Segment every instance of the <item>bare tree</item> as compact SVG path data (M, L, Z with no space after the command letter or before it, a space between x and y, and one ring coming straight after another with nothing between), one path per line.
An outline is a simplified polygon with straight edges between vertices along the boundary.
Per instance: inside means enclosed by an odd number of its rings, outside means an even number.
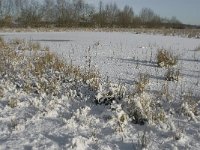
M27 7L25 7L21 10L21 14L19 18L18 19L19 22L25 26L28 26L37 27L41 25L40 22L41 24L42 16L43 16L41 6L38 1L36 1L32 0L29 4L27 1L26 6Z
M0 0L0 19L2 19L3 15L3 0Z
M47 22L54 22L56 19L55 20L56 16L55 1L53 0L44 0L43 9L43 15L44 13L43 19Z
M136 26L140 27L141 25L145 27L160 27L163 25L168 27L172 27L179 28L181 23L181 22L176 19L176 17L172 17L171 19L167 19L159 17L154 11L149 8L143 8L140 12L138 16L134 14L133 9L129 6L125 6L122 10L118 8L117 4L115 3L104 5L101 0L99 2L98 10L95 11L94 7L88 4L83 0L0 0L0 26L9 26L17 22L21 25L26 26L39 26L43 25L47 26L49 24L59 26L92 26L96 25L99 27L132 27Z
M105 8L106 23L110 25L110 26L114 26L112 25L116 24L117 20L117 15L118 15L120 10L118 8L116 4L116 3L112 4L107 4Z
M118 17L119 21L118 21L120 26L124 27L128 27L131 26L132 22L133 22L134 14L132 7L126 6L125 6L123 10L123 11L120 12Z
M140 14L139 15L143 23L144 22L149 22L153 21L156 15L155 14L153 10L149 8L143 8L140 12Z

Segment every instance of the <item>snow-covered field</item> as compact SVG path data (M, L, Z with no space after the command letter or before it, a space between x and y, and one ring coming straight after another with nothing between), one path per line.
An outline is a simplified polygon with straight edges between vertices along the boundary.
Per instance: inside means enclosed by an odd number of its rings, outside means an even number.
M106 149L139 149L143 148L152 149L200 149L200 113L199 115L200 101L200 40L198 39L146 34L137 34L129 32L88 32L75 31L71 32L5 33L0 34L7 42L17 38L27 41L39 42L43 46L48 46L51 51L56 53L68 63L82 68L93 66L100 71L102 86L96 91L91 92L86 85L75 83L75 88L71 82L62 85L62 92L61 96L48 96L44 94L37 96L30 94L18 89L14 84L5 79L1 75L0 86L0 90L3 89L3 94L0 93L0 149ZM165 81L165 75L168 69L158 67L156 61L156 54L159 49L164 49L172 53L178 57L178 64L172 68L180 72L178 81ZM149 82L141 94L130 94L136 92L135 88L138 82L140 74L147 74L149 78ZM112 99L112 103L108 105L102 104L96 104L94 99L103 100L108 100L108 94ZM7 104L14 97L17 101L17 105L13 109ZM145 120L141 121L136 119L136 113L138 109ZM119 97L118 93L122 93Z

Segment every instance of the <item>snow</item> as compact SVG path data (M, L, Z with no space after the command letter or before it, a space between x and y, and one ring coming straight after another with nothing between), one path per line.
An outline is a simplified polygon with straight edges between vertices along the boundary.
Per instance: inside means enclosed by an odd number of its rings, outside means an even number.
M19 89L8 79L0 78L0 149L75 149L79 150L84 149L104 149L102 150L124 149L200 149L200 114L195 115L194 108L196 108L199 113L200 103L200 51L194 51L200 44L199 39L186 38L175 36L168 36L145 34L137 34L129 32L106 32L73 31L69 32L44 32L0 33L4 38L8 42L16 38L24 39L26 41L40 42L44 46L48 46L51 51L56 53L68 63L79 66L83 68L91 65L98 69L102 78L97 91L90 91L87 85L93 81L89 81L84 85L82 82L74 83L73 78L69 82L61 84L60 91L62 91L60 96L49 96L42 92L39 97ZM174 68L180 70L180 78L177 82L169 81L165 81L164 75L168 69L157 67L156 60L156 54L158 49L165 49L178 56L178 63ZM134 86L138 81L139 73L149 74L150 80L145 92L140 95L134 95ZM143 119L141 124L136 121L136 113L139 120ZM161 119L159 120L153 120L154 115ZM192 92L192 96L187 96L189 92ZM24 83L17 82L19 85ZM45 82L45 76L42 80ZM19 79L23 78L19 75Z

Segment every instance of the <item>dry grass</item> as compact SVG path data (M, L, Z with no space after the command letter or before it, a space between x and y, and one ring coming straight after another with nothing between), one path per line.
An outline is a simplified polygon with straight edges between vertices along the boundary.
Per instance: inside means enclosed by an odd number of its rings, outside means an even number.
M157 59L157 63L159 67L168 67L176 65L178 60L177 56L173 56L173 54L165 50L161 49L162 50L158 50L156 57Z
M71 78L77 81L85 82L83 84L88 84L93 90L97 90L99 82L99 74L97 70L91 68L85 72L85 69L81 70L80 67L75 66L66 64L66 62L55 54L48 51L41 51L41 46L37 43L29 43L27 49L35 50L27 55L26 51L22 51L19 53L15 51L15 47L19 45L24 43L23 40L16 40L9 44L4 42L2 38L0 41L1 48L0 55L0 75L5 75L15 83L13 84L22 89L26 92L38 94L40 93L53 94L58 93L59 89L58 89L66 80L66 78ZM18 85L17 81L24 84ZM17 74L24 77L20 78ZM13 106L11 101L10 105L11 104Z
M0 50L1 48L0 53L0 74L3 74L8 73L12 74L14 72L10 72L11 69L14 69L14 66L17 64L16 61L20 60L21 55L18 55L13 49L12 51L12 47L9 45L8 45L3 41L1 41L0 44Z
M136 83L135 87L136 93L140 94L143 93L146 87L149 82L149 75L148 74L144 74L140 73L139 76L139 78L137 82Z
M39 42L29 42L28 44L28 48L30 48L30 50L37 51L37 50L41 50L41 46Z

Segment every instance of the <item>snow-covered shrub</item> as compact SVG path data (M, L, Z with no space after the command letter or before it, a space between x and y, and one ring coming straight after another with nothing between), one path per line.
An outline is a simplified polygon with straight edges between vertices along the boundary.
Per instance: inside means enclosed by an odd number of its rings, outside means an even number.
M197 121L197 118L196 118L199 114L200 109L199 108L199 102L197 98L193 95L191 91L188 92L184 93L183 93L180 105L180 113L184 115L185 116L189 117L189 119L196 121Z
M193 120L196 121L196 118L192 110L191 109L191 108L187 102L186 102L181 105L181 109L183 114L189 117Z
M171 101L172 97L171 94L172 94L169 90L169 84L166 80L165 82L162 86L162 88L160 92L161 95L159 96L163 97L164 95L164 99L168 101L168 102Z
M129 116L135 124L137 124L144 125L147 121L148 123L149 116L146 116L150 114L148 114L151 110L150 105L151 101L150 96L145 93L140 94L142 95L136 95L131 99L129 101L127 107L127 112Z
M193 97L195 96L191 96L193 95L189 92L189 93L183 95L183 97L181 107L181 113L186 116L187 116L191 119L195 121L196 121L196 116L200 115L199 114L198 106L199 108L198 100Z
M138 94L140 94L144 92L145 88L149 82L149 75L147 74L139 74L139 78L137 82L136 80L135 90L137 91L134 91Z
M15 130L18 124L18 121L15 119L11 119L10 124L10 128L11 130Z
M113 123L114 127L113 125L115 131L120 132L124 132L125 128L125 127L128 123L129 118L127 114L123 109L122 104L118 104L114 102L111 105L110 114L110 118L113 120L111 120L114 124ZM106 113L106 115L108 111L109 112L108 110Z
M177 56L173 56L173 54L166 50L160 49L162 50L158 50L156 57L157 59L157 63L159 67L167 67L176 65L178 60Z
M180 71L178 70L173 69L175 68L169 68L165 74L165 80L170 81L178 81L180 76Z
M26 51L18 51L17 44L21 42L16 41L16 44L9 44L5 43L0 52L0 76L4 76L15 85L17 90L22 90L30 94L40 95L43 94L54 96L60 96L65 93L67 89L73 88L73 90L78 90L78 86L79 82L87 88L92 87L94 91L98 88L98 82L97 78L99 73L94 71L86 72L78 67L71 65L66 64L64 60L56 55L48 51L41 51L38 46L35 46L35 51L27 54ZM66 87L70 85L71 87Z
M145 92L144 92L141 94L135 95L131 98L128 101L127 107L126 109L127 113L131 119L132 119L133 123L142 125L148 122L149 123L154 123L165 122L166 118L166 116L165 112L162 108L162 107L156 105L156 103L153 99L153 97L149 94Z
M100 78L98 77L94 77L89 79L85 82L91 87L89 88L93 91L97 91L100 85Z
M100 85L100 86L97 92L96 99L96 103L99 104L106 104L106 105L110 104L114 101L118 101L122 99L125 95L126 90L125 86L119 84L105 83L104 85Z
M179 140L184 137L184 131L180 129L177 129L174 133L173 137L175 141L176 140Z

